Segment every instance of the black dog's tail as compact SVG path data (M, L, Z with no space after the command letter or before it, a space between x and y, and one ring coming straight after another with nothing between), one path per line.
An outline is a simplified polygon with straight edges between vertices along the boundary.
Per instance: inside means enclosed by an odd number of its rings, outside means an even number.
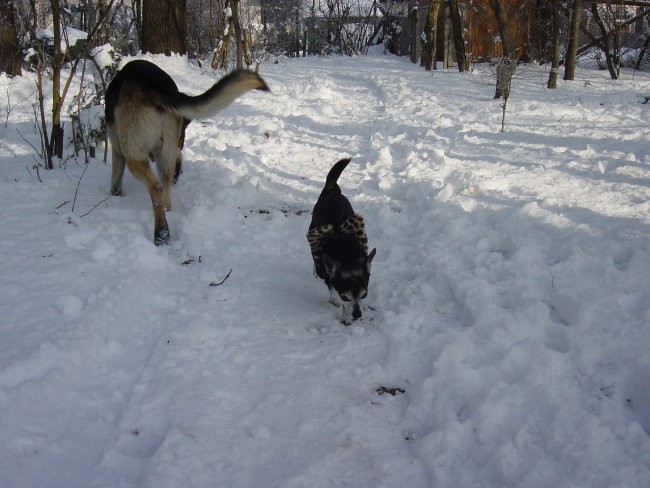
M351 158L346 158L338 161L330 170L327 176L324 189L330 191L337 187L337 181L340 176L351 160Z

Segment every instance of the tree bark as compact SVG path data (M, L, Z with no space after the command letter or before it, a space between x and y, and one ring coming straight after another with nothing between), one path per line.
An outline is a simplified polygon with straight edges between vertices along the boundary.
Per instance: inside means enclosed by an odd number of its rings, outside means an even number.
M565 61L564 80L570 81L574 80L575 76L576 58L577 54L578 42L580 27L580 21L582 10L582 0L574 0L571 11L571 16L569 32L569 37Z
M63 147L63 129L61 125L61 107L62 103L61 88L61 72L64 62L64 54L61 48L62 37L61 28L61 8L60 0L51 0L53 31L53 44L54 54L52 64L52 134L50 142L51 146L48 150L48 160L47 169L53 169L51 157L53 154L62 159Z
M503 0L490 0L490 5L495 15L499 32L501 38L502 50L502 57L516 62L516 56L513 37L511 31L506 8ZM497 99L503 96L503 91L505 86L509 86L509 80L506 80L508 73L505 68L510 64L503 62L497 64L497 80L495 94L494 98Z
M242 30L239 18L239 0L230 0L230 4L232 11L232 19L234 30L236 46L236 65L238 69L243 68L243 62L244 52Z
M422 44L422 50L420 64L427 70L436 69L437 59L437 31L440 6L441 0L431 0L425 23L424 32L424 38Z
M612 49L611 34L606 27L599 13L597 4L593 3L591 6L592 15L602 35L599 44L604 53L606 60L606 64L612 79L614 80L618 79L618 71L615 65Z
M229 67L230 55L230 42L233 35L234 27L232 9L230 9L230 15L226 15L227 13L224 4L218 14L220 20L219 24L222 28L221 37L216 49L210 66L214 69L226 69Z
M515 52L514 39L512 35L506 5L503 0L490 0L490 5L495 15L502 45L502 53L503 57L515 59L516 57Z
M187 9L186 0L168 0L164 1L152 0L142 0L142 52L161 53L169 55L173 52L187 54L187 32L186 17Z
M468 71L469 69L469 59L468 59L465 47L465 41L459 8L458 7L458 0L450 0L449 3L450 13L454 45L459 72Z
M635 69L638 70L641 68L642 63L647 51L648 51L648 47L650 46L650 35L649 33L646 37L641 49L639 53L639 55L635 65Z
M559 0L551 0L551 11L552 33L551 43L552 55L552 66L547 85L548 89L553 89L557 88L557 76L559 71L560 57L560 25L559 4Z
M9 76L21 76L21 53L17 35L13 6L14 2L10 0L0 0L0 72L4 72Z

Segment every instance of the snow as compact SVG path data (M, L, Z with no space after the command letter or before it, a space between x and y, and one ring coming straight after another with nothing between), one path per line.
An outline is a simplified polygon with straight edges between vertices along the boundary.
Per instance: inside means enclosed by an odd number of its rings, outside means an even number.
M87 39L87 33L69 26L66 26L61 35L61 41L60 46L62 51L66 51L69 46L75 46L78 41ZM36 36L40 39L46 39L52 41L54 38L54 31L53 27L49 27L38 31Z
M621 81L608 80L607 73L579 68L577 80L547 91L545 67L519 66L509 99L505 133L489 67L462 75L449 69L429 73L403 59L373 54L367 57L294 59L260 66L272 94L249 93L213 119L189 125L184 153L184 173L173 189L169 247L154 247L151 205L144 186L127 173L124 196L108 198L110 165L101 161L102 147L84 173L83 158L66 160L54 171L35 170L32 76L1 80L0 112L9 118L0 128L0 338L0 486L22 488L249 487L495 487L647 487L650 476L650 108L638 96L650 90L650 74L624 72ZM377 247L364 318L347 327L340 323L325 286L314 277L306 234L311 211L331 164L345 155L354 157L339 183L365 221L371 247ZM179 57L147 56L168 71L183 91L198 94L218 76Z

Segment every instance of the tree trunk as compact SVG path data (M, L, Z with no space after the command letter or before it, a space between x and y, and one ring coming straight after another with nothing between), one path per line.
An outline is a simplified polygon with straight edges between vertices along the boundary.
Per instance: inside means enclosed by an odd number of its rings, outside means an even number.
M430 0L429 9L427 13L424 29L424 37L422 43L422 50L420 64L427 70L436 69L437 61L437 54L436 50L437 46L437 30L440 7L441 0Z
M648 47L650 46L650 35L649 33L646 37L641 49L639 53L639 55L635 65L635 69L638 70L641 68L642 63L647 51L648 51Z
M230 41L233 34L234 28L232 9L230 11L230 15L226 15L225 4L218 13L220 21L219 24L222 28L221 37L214 54L211 65L212 69L226 69L229 67L230 55Z
M236 66L239 70L243 68L243 62L244 52L242 30L239 18L239 0L230 0L230 4L232 11L232 20L234 28L235 39L236 45Z
M135 25L137 33L138 46L142 49L142 0L133 0L132 5L134 16Z
M465 47L465 39L463 34L463 30L460 13L457 0L450 0L449 3L454 45L459 72L468 71L469 69L469 59L468 59Z
M516 59L514 41L512 34L506 6L507 4L502 0L490 0L491 8L495 15L502 45L502 55L507 58Z
M0 72L4 72L9 76L21 76L21 54L16 29L13 5L15 3L11 0L0 0Z
M506 8L503 0L490 0L490 4L496 18L498 28L501 39L502 49L502 57L516 62L516 56L513 37L511 31ZM510 64L503 62L497 64L497 80L495 94L494 98L497 99L503 97L503 90L505 86L509 86L508 74L505 68Z
M186 0L168 0L164 1L152 0L143 0L142 7L142 42L141 47L143 52L170 54L174 52L181 54L187 54L187 47L186 43L187 35L186 15L187 9Z
M216 40L217 38L215 24L213 0L209 0L209 16L208 27L210 47L212 48L216 47L217 42Z
M571 11L571 16L569 32L569 37L565 62L564 80L570 81L575 79L576 58L577 54L578 42L580 27L580 21L582 10L582 0L574 0Z
M591 6L592 15L602 35L600 42L598 43L603 51L606 59L606 64L610 74L611 78L615 80L618 79L618 72L615 66L614 58L612 51L611 34L606 27L599 13L597 4L593 3Z
M53 169L51 157L53 154L62 159L63 147L63 130L61 124L61 107L62 103L61 88L61 72L64 62L64 54L61 48L62 37L61 30L61 7L60 0L51 0L53 29L53 44L54 54L52 64L52 133L50 143L51 147L48 150L48 160L47 169Z
M557 76L559 71L560 55L560 25L559 4L559 0L551 0L551 10L552 32L551 46L552 52L552 66L547 85L548 89L555 89L557 86Z

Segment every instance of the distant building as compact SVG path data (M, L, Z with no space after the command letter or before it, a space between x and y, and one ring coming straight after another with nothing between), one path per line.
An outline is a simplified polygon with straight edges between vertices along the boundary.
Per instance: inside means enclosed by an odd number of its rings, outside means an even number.
M421 39L431 0L379 0L387 16L385 30L388 36L387 44L391 52L402 55L409 55L415 63L420 57ZM547 20L551 14L549 5L545 9L535 0L502 0L506 6L517 55L520 60L540 59L544 57L548 38ZM487 61L501 55L501 41L495 18L488 0L457 0L463 24L467 52L472 61ZM641 10L650 6L650 0L597 0L601 5L600 9L610 25L614 26L621 37L621 42L624 46L633 38L637 38L647 27L647 21L631 21ZM441 0L438 28L437 60L448 66L455 62L454 48L451 36L448 1ZM590 14L591 2L585 2L582 24L594 37L601 34ZM582 31L580 45L586 44L593 38Z
M473 61L485 61L500 55L501 46L497 26L488 0L459 0L458 4L465 31L466 50ZM420 40L431 3L431 0L380 0L380 4L384 7L389 23L398 24L390 50L396 54L409 55L415 63L420 57L421 44ZM529 56L529 40L536 23L533 18L538 11L533 8L522 8L522 3L531 0L504 0L512 13L512 21L513 33L520 58L525 59ZM455 63L455 58L448 2L441 0L440 5L437 39L437 60L447 66Z

